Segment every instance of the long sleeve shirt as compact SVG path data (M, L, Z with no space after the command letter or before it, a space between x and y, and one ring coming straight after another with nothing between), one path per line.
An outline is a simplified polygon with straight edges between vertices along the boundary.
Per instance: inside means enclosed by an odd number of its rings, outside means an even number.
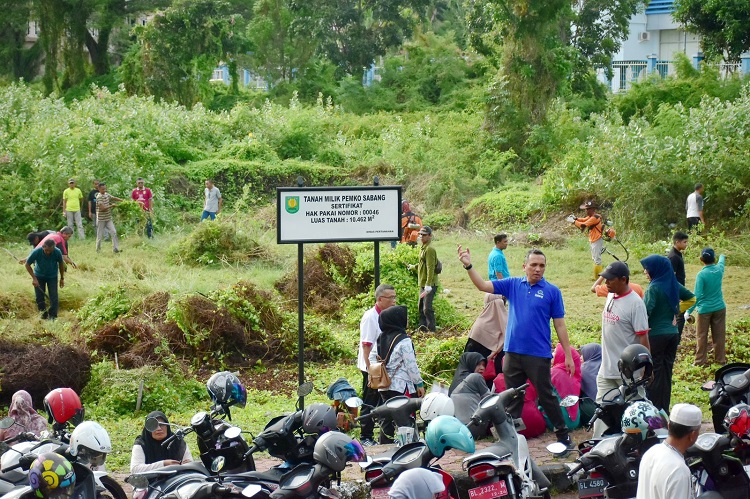
M424 382L422 378L417 364L415 352L413 344L410 338L405 338L397 343L393 348L386 367L388 374L391 379L391 383L390 387L381 389L378 391L395 391L403 394L408 388L410 394L416 392L415 386L423 386ZM370 354L369 359L371 363L376 362L378 353L375 347Z
M137 473L155 470L158 469L163 468L165 465L163 460L148 464L145 463L145 455L143 449L140 445L134 445L131 454L130 469L131 473ZM188 444L186 445L185 452L181 460L183 464L194 461L193 460Z
M418 267L418 285L422 288L426 286L436 287L438 283L438 278L435 269L437 262L436 250L429 244L423 244L420 248Z
M722 285L725 266L725 255L720 255L718 263L707 265L699 271L696 278L695 291L696 303L688 310L691 314L696 308L700 315L715 312L727 308L723 298Z
M602 217L598 214L580 218L576 218L574 223L576 227L583 229L587 227L589 231L588 235L589 241L591 243L598 241L602 237L603 229Z

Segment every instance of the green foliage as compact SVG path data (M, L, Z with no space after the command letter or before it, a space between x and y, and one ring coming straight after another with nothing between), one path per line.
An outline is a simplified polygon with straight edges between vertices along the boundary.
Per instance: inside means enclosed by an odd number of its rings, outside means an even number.
M434 229L447 229L453 226L456 222L454 214L441 211L432 212L422 217L423 225L427 225Z
M750 48L750 29L747 24L748 8L747 2L743 0L724 0L720 2L709 2L698 0L678 0L675 5L674 19L686 27L688 31L700 35L701 47L704 53L710 58L723 58L728 62L740 62L740 56Z
M420 290L418 286L416 270L409 270L407 266L418 263L419 255L418 248L399 243L394 250L380 253L380 282L392 285L396 290L399 304L408 306L408 326L416 330L419 320L418 303ZM433 303L437 323L439 327L450 330L465 330L467 326L467 319L462 314L458 313L450 301L450 295L441 294L442 287L438 287L438 292ZM374 288L370 292L360 294L346 301L344 305L344 313L345 321L352 327L358 327L359 321L365 310L372 307L374 303ZM372 274L374 266L374 258L371 245L356 245L356 264L353 277L355 281L372 285ZM446 258L442 258L444 269L448 264Z
M206 220L195 227L185 240L174 243L169 250L173 259L192 265L210 265L222 262L227 263L246 262L253 258L264 256L265 252L261 244L249 234L238 229L235 224L222 221L221 214L218 219L214 221Z
M741 94L734 102L705 97L696 108L688 109L682 105L661 104L652 123L644 119L633 119L625 126L618 115L594 117L590 136L584 140L572 140L558 164L545 177L546 198L559 200L563 206L572 206L586 196L597 195L613 203L609 214L619 226L626 229L629 237L646 240L666 237L670 231L669 222L685 227L684 201L697 181L705 183L710 201L706 208L709 225L732 226L734 230L747 226L747 187L750 183L743 153L750 147L746 134L750 97L746 88Z
M613 99L612 103L613 107L622 117L626 123L635 117L645 117L651 124L655 120L660 108L664 104L675 105L679 104L688 109L698 107L704 97L715 97L722 101L731 101L739 97L742 89L743 81L747 83L747 78L724 78L719 75L717 66L709 63L703 63L699 72L692 67L692 62L683 54L677 53L675 57L675 63L677 70L677 77L663 79L656 75L634 84L628 92L619 93Z
M510 186L506 186L504 190L489 192L472 200L467 209L467 213L471 216L470 225L477 228L490 227L503 227L527 221L532 214L544 210L543 195L542 189L520 184L514 184Z
M169 414L173 411L207 402L205 386L184 373L178 372L173 373L152 367L144 367L133 370L117 370L110 361L103 361L92 366L91 380L82 394L86 409L87 416L94 418L108 418L126 416L136 414L136 406L140 382L143 380L143 394L141 404L141 415L156 410L160 410Z
M420 370L423 376L429 382L434 379L448 385L450 384L460 357L464 350L466 343L465 337L457 337L439 341L435 341L431 342L417 352L417 357L420 362Z
M88 300L84 306L80 308L77 315L79 322L79 331L86 336L90 336L99 327L118 318L129 311L134 302L129 289L124 285L102 287L97 294Z

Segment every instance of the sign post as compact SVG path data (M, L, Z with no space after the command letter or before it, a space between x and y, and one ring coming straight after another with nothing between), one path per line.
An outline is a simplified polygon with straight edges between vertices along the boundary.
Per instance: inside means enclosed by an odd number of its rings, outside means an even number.
M378 186L379 181L376 176L375 186L327 187L303 187L298 179L299 187L277 187L277 244L298 244L298 308L299 348L298 358L299 372L299 384L304 383L304 316L303 247L305 243L348 242L375 242L375 257L379 259L379 241L401 240L400 216L401 198L401 186ZM376 280L379 281L379 269L376 261Z

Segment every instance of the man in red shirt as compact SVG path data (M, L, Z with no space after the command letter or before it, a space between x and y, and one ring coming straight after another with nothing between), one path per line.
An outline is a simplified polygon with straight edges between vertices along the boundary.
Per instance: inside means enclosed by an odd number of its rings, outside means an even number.
M70 226L65 226L58 232L48 231L48 234L41 239L35 246L35 248L42 248L46 240L53 240L56 246L61 252L63 257L63 261L68 264L77 269L77 265L69 258L67 243L73 234L73 230ZM26 264L26 259L19 260L19 264Z
M146 214L146 225L145 227L148 238L153 238L153 227L152 223L153 205L153 198L152 191L148 188L145 187L145 182L143 178L137 178L137 187L132 191L131 198L142 206Z

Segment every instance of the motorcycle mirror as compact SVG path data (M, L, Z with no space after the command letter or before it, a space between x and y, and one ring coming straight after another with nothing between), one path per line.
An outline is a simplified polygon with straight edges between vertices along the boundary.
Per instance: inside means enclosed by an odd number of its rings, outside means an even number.
M344 402L347 407L352 408L357 408L363 405L364 403L362 399L358 397L351 397L347 399Z
M160 424L160 421L155 417L148 417L145 422L144 426L147 431L152 432L157 430Z
M225 438L231 440L235 439L240 436L242 432L241 428L233 426L231 426L225 430L224 435Z
M298 386L297 391L298 398L299 397L304 397L309 395L312 393L314 386L312 382L305 382Z
M560 454L564 453L569 450L568 449L566 445L560 442L555 442L553 443L548 445L546 448L550 453L555 454Z
M259 493L262 489L261 485L255 484L251 484L244 488L241 493L244 497L253 497Z
M132 488L139 489L148 489L148 480L145 476L139 475L129 475L124 481L129 484L134 487Z
M568 395L560 401L560 406L566 408L575 406L579 401L580 397L575 395Z
M706 391L710 391L715 387L716 383L714 380L709 380L711 381L708 381L701 386L701 390Z
M211 466L211 470L213 473L217 473L223 469L225 464L225 457L223 456L217 456L212 462Z
M11 417L7 417L0 420L0 429L6 429L11 427L15 424L15 420Z

